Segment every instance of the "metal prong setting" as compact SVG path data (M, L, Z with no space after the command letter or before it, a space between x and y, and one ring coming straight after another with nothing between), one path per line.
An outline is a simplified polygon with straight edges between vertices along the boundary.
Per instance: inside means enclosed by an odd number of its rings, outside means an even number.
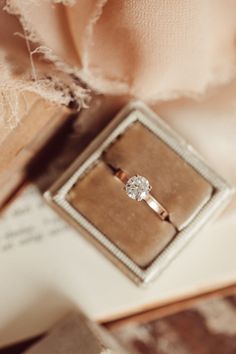
M114 174L125 184L124 188L128 197L137 201L145 201L148 205L158 216L161 220L166 220L170 217L167 211L150 193L152 187L149 182L147 178L139 175L137 175L130 177L129 176L126 172L120 169Z

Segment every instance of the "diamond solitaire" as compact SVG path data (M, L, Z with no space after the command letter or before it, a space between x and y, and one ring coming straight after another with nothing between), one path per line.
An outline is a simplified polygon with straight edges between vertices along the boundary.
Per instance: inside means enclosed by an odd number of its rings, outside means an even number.
M149 181L145 177L137 175L138 176L134 176L128 179L127 183L125 185L125 189L128 196L132 199L139 201L141 201L147 197L148 197L150 191L152 187L150 185Z

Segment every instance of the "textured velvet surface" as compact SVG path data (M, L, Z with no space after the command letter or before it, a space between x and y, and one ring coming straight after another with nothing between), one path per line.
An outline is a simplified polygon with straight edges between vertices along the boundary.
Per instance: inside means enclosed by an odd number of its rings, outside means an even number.
M85 217L101 231L117 246L122 250L135 262L142 267L147 266L162 250L175 234L175 228L167 222L161 221L149 207L143 202L138 203L127 197L123 189L123 185L113 174L110 168L101 161L82 179L74 186L69 195L69 200L75 208L81 212Z
M144 126L138 123L134 123L119 140L112 145L105 155L106 162L117 168L122 168L131 175L139 174L148 177L153 188L152 191L153 196L163 204L170 214L170 220L180 229L189 222L209 199L212 192L212 186L203 178L178 155Z
M108 148L104 154L101 161L85 174L70 191L68 198L74 207L80 212L133 260L142 267L148 266L173 238L176 233L175 227L181 230L197 213L209 199L212 193L212 186L171 149L150 131L140 123L134 123L112 144ZM130 176L140 174L148 178L152 186L152 195L163 204L170 214L170 223L161 221L145 202L139 202L129 199L125 193L123 183L114 176L114 172L110 166L127 171Z

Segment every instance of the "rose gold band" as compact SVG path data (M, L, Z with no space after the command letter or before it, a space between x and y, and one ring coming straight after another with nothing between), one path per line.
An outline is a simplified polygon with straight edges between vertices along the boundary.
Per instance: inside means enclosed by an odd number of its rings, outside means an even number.
M169 216L169 214L165 208L149 193L143 200L147 203L150 208L156 213L161 220L168 220ZM125 184L129 181L130 177L126 172L120 169L115 172L115 176L118 178Z
M149 206L161 219L162 220L167 220L168 218L168 213L166 209L151 195L149 194L144 200Z
M126 172L120 169L118 170L117 170L115 174L117 178L118 177L125 185L128 181L129 179L130 178Z

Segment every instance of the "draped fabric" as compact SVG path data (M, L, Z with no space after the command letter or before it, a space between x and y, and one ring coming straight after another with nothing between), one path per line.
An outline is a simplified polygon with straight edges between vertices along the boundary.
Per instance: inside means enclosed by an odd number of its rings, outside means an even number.
M154 102L185 96L196 97L208 93L210 89L223 86L235 77L236 69L236 51L235 46L236 24L236 3L232 0L223 1L217 0L144 0L140 1L130 0L79 0L75 1L45 0L39 2L35 0L1 0L2 8L0 15L1 73L0 88L9 83L11 74L14 74L14 82L9 86L22 92L23 88L35 90L49 99L68 103L68 84L76 98L82 98L84 91L79 89L67 76L79 77L97 91L108 94L126 94ZM60 85L61 91L54 87Z

